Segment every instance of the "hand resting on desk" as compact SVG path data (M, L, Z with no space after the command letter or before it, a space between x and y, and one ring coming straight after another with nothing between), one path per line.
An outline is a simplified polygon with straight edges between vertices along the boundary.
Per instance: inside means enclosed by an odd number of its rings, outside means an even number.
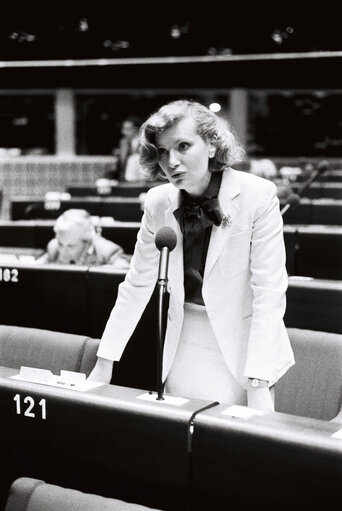
M88 380L99 382L107 384L111 384L110 383L112 377L113 365L114 362L110 360L98 357L95 365L88 378Z

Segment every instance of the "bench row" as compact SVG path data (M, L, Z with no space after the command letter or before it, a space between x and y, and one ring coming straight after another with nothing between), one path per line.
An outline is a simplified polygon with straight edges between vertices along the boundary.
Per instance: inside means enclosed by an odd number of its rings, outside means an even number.
M26 219L55 219L64 211L71 208L85 208L91 215L100 216L109 216L120 221L140 221L143 213L143 207L142 202L139 198L127 197L98 197L90 198L82 197L59 201L57 209L46 209L44 200L36 200L31 197L16 197L11 199L10 212L10 218L13 220ZM295 208L290 208L284 215L284 223L319 224L342 225L342 200L332 199L313 199L303 198L299 206Z
M328 182L324 183L314 182L307 188L303 192L303 197L311 199L329 198L336 199L342 199L342 183L334 183ZM296 193L300 190L301 186L300 184L291 185L292 190Z
M84 197L107 196L105 195L116 197L138 197L142 193L146 193L151 186L151 184L145 183L147 184L120 183L114 186L109 184L105 185L93 186L70 186L66 188L66 192L75 197Z
M0 323L45 328L72 333L84 334L93 337L100 337L116 299L118 286L125 279L125 271L116 271L107 267L89 267L50 265L37 266L21 263L17 265L10 264L0 267ZM285 317L286 326L342 333L342 281L290 277L287 293L287 307ZM157 304L154 294L136 331L136 337L144 337L145 333L156 334L156 318Z
M284 225L284 236L287 260L286 262L288 274L306 276L317 278L334 279L342 280L342 226L306 225ZM10 253L10 247L21 247L37 249L45 249L49 240L54 236L53 228L54 222L50 220L36 221L32 220L24 221L0 221L0 253ZM140 222L116 222L111 225L103 225L101 229L104 237L122 246L126 254L133 254L137 233L140 227ZM13 250L12 253L20 253L20 250Z
M114 186L101 187L89 186L70 186L65 190L73 197L94 197L98 196L127 197L137 197L142 193L146 193L151 186L145 185L133 185L120 183L122 184ZM342 183L332 181L324 182L320 182L316 181L303 191L303 196L309 198L327 198L342 199ZM290 185L294 192L304 184L295 183Z

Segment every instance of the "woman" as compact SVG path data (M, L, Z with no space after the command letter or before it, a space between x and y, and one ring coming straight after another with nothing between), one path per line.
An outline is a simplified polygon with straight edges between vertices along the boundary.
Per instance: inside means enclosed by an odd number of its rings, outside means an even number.
M275 185L268 180L230 168L243 157L243 151L228 123L199 103L180 100L164 105L143 124L140 135L140 163L152 178L165 176L170 183L152 188L146 195L144 214L129 272L120 287L117 300L106 326L98 352L98 360L90 376L94 380L110 383L113 361L119 359L153 291L157 278L159 253L155 245L155 233L163 226L169 226L177 233L177 247L170 254L168 279L170 296L163 365L163 379L166 393L215 400L229 404L238 404L266 410L274 410L273 390L275 382L294 364L293 354L283 321L287 280L281 215Z

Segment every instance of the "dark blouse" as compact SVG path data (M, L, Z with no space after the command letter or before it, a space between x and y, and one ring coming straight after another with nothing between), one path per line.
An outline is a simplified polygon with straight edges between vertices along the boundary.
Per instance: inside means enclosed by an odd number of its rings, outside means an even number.
M174 215L180 226L183 236L184 274L185 301L202 305L204 305L202 294L202 287L205 265L210 237L213 225L220 225L222 218L218 197L222 176L222 171L217 172L213 172L208 187L202 197L196 198L191 197L185 190L181 190L182 198L183 199L180 207L174 211Z

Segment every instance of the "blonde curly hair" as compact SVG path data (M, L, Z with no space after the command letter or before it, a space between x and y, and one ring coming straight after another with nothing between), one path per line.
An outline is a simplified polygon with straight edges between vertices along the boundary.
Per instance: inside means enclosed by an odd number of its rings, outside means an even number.
M67 210L59 216L56 220L54 227L54 231L56 234L67 231L72 228L77 227L79 234L80 239L87 241L91 241L94 237L96 232L94 223L91 216L87 210L81 209L76 209L72 208Z
M210 161L210 170L221 170L227 166L231 166L243 160L245 152L235 133L233 128L228 121L220 117L211 111L205 106L198 102L186 100L177 100L166 104L161 107L144 122L140 129L140 142L139 147L140 163L141 167L144 172L147 179L154 180L158 178L166 178L159 164L158 150L155 141L155 135L162 133L182 119L188 116L192 117L196 124L198 134L209 144L215 148L215 155Z

